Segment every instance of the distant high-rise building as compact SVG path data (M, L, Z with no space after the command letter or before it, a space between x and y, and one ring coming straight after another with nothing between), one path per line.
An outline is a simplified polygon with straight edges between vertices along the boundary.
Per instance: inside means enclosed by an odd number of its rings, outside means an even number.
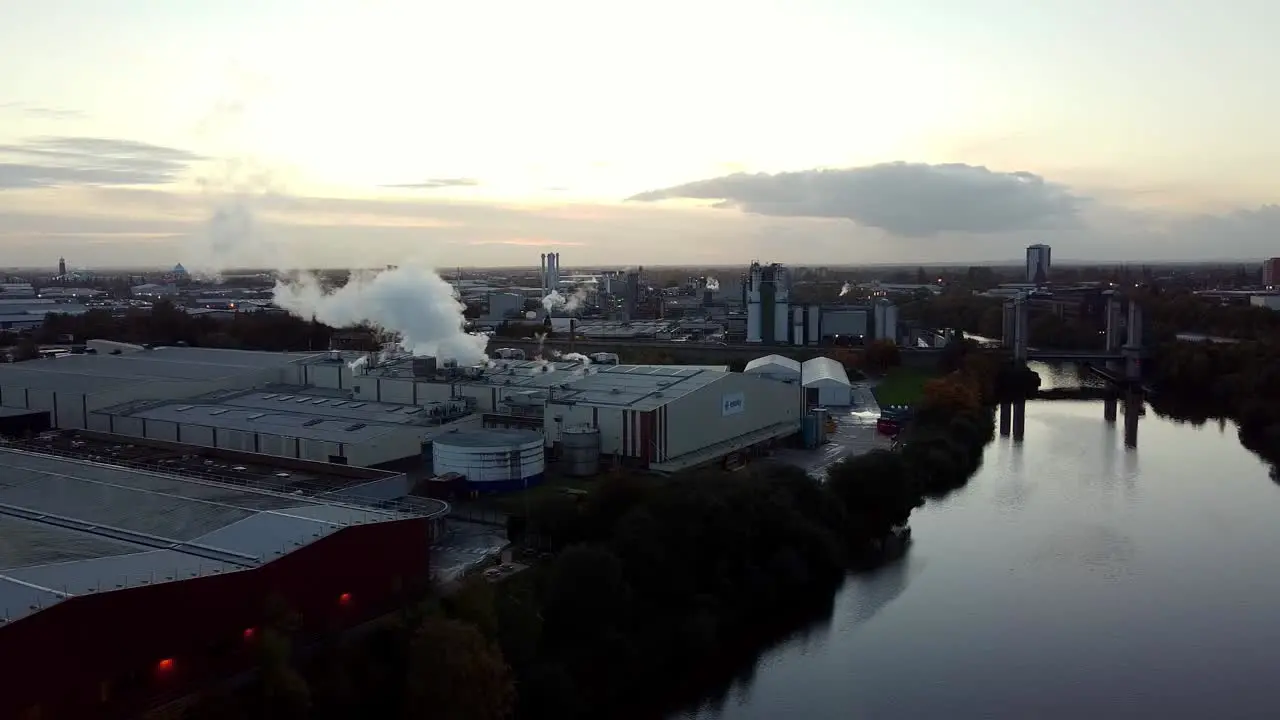
M1041 244L1034 244L1026 248L1026 282L1042 285L1048 282L1051 265L1051 249L1049 245Z
M67 272L66 267L66 263L65 258L59 258L58 270L58 274L59 278L65 279Z
M1262 284L1269 287L1280 284L1280 258L1271 258L1263 261L1262 272Z

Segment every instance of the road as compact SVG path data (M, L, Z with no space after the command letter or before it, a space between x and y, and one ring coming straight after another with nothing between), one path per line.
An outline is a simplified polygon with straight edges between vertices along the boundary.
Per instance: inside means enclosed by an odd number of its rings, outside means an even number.
M837 431L830 436L827 444L814 449L788 449L777 452L776 459L803 469L811 476L818 479L825 479L828 468L846 457L861 455L876 449L889 449L890 440L876 432L876 425L880 412L880 408L872 392L870 384L861 383L853 385L852 406L841 408L829 408L837 424Z
M433 548L433 571L439 584L447 583L462 576L467 570L491 557L496 557L507 544L505 533L502 529L493 525L468 522L451 518L447 521L445 533Z

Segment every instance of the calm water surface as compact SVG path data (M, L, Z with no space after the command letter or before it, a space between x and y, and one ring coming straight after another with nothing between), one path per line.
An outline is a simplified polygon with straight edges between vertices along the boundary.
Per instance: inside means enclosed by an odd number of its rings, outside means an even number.
M1102 402L1063 402L1029 404L1023 444L999 437L986 451L984 466L965 488L912 514L915 544L904 562L848 582L837 597L830 624L779 645L762 656L751 679L737 686L721 706L678 715L683 718L742 720L786 718L953 719L984 718L1280 718L1280 488L1268 477L1268 466L1238 444L1233 426L1177 424L1148 411L1140 422L1137 450L1124 448L1121 423L1104 423Z

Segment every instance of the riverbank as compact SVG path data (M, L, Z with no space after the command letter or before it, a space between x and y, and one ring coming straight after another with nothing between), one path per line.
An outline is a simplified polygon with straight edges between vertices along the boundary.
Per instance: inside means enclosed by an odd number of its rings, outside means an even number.
M912 512L913 545L904 559L875 572L852 576L836 595L831 622L770 649L726 692L729 702L696 706L667 716L672 720L772 720L778 717L991 720L1034 718L1256 718L1280 713L1269 679L1280 652L1269 631L1280 592L1271 549L1279 538L1280 491L1268 477L1267 466L1239 445L1231 428L1180 422L1150 412L1141 418L1141 447L1125 448L1122 428L1107 421L1103 401L1031 402L1027 404L1025 440L999 439L987 446L981 469L961 490Z

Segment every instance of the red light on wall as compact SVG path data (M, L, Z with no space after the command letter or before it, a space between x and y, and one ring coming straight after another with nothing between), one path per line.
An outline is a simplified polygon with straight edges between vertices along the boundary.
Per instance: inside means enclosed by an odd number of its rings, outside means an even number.
M343 593L339 596L338 601L340 605L349 605L352 599L350 593Z
M243 631L243 638L245 641L249 641L253 640L256 634L255 628L251 627L247 628Z
M167 673L172 671L175 666L175 661L171 658L166 658L161 660L157 664L157 670L162 673Z

